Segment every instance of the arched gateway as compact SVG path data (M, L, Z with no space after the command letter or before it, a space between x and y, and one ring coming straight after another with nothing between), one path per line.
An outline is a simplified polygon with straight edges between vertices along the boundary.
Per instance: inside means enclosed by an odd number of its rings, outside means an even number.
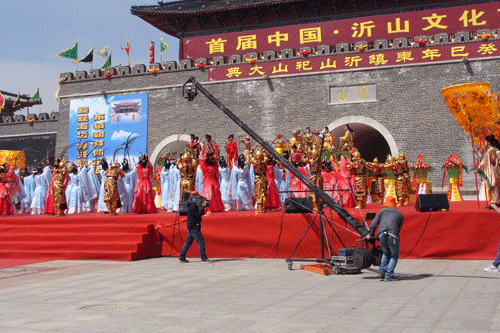
M372 161L376 156L379 162L385 162L387 155L391 154L393 157L399 153L396 142L390 132L383 125L371 118L360 116L348 116L336 120L328 125L329 130L335 138L335 147L339 147L339 138L345 134L345 125L348 124L354 131L354 145L359 151L362 157L367 161Z

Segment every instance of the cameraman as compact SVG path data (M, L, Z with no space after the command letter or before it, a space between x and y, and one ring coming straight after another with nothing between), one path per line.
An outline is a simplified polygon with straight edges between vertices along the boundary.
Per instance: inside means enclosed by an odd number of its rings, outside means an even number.
M205 241L201 232L201 225L202 217L205 213L205 208L209 203L206 198L201 196L198 192L192 191L191 193L185 192L183 194L183 200L186 201L188 206L187 211L187 227L188 233L186 241L182 248L178 261L185 263L189 262L186 258L186 254L195 239L199 248L199 252L202 262L210 262L205 253Z

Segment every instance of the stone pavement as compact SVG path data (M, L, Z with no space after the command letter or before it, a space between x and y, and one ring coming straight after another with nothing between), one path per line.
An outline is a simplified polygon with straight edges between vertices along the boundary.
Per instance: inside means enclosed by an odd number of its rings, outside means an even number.
M300 269L300 262L295 262L292 270L288 270L286 262L282 259L220 259L210 263L203 263L197 258L192 258L190 263L179 263L176 258L165 257L133 262L88 261L55 261L0 269L0 332L388 332L500 332L500 273L487 273L482 270L492 263L486 260L459 261L449 260L403 259L398 263L399 282L380 282L374 266L357 275L335 275L325 276Z

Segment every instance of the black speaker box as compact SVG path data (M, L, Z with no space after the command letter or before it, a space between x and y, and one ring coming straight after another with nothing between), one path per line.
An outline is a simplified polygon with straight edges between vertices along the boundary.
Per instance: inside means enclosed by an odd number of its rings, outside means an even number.
M288 213L308 213L312 212L312 199L309 197L305 198L286 198L285 203L285 212Z
M187 214L187 202L185 201L180 201L179 204L179 215L184 216L188 215Z
M449 204L447 194L419 194L416 201L415 205L415 209L420 212L432 211L449 210Z

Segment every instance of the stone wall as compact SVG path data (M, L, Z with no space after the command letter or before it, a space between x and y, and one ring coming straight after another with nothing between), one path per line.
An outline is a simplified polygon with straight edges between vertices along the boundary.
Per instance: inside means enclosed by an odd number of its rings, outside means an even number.
M202 137L208 133L223 146L228 135L234 133L236 137L246 135L220 110L201 94L189 103L182 95L182 86L191 75L247 124L265 139L272 141L279 132L289 137L295 128L309 126L312 130L319 129L346 119L373 127L386 134L386 141L394 143L391 151L393 155L404 151L409 162L413 162L420 153L426 156L434 170L429 175L434 185L434 190L440 190L443 173L442 165L449 154L460 154L469 167L473 164L470 143L443 101L441 89L448 86L469 82L488 82L492 84L492 91L499 91L499 81L498 60L491 58L464 62L460 60L445 63L421 64L412 66L329 72L216 82L207 82L207 72L210 66L225 66L241 62L241 54L228 58L200 59L194 62L190 60L160 64L140 65L91 71L90 75L81 72L61 74L59 134L56 151L60 151L67 143L69 103L71 99L125 94L148 93L148 151L150 155L158 152L166 138L194 133ZM342 104L329 104L330 86L376 85L376 101L368 103ZM349 44L339 51L335 48L327 46L313 50L316 57L332 53L359 52ZM414 47L408 39L380 42L373 44L380 49L395 47L399 48ZM297 56L293 50L283 50L278 58L275 53L263 54L259 61L278 61ZM467 32L462 39L456 41L449 36L434 36L433 43L469 42L471 35ZM474 173L464 174L464 185L466 189L475 190ZM199 69L197 63L210 65Z

